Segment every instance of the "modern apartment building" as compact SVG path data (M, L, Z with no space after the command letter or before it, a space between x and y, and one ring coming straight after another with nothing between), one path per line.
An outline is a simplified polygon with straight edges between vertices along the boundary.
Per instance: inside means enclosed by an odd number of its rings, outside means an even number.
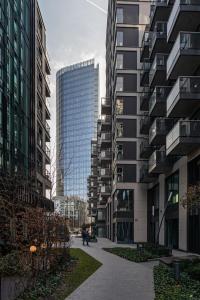
M46 179L45 170L45 165L50 163L49 156L46 151L46 141L50 138L48 132L48 138L43 140L43 145L41 145L38 133L39 125L43 128L46 120L50 118L49 110L46 107L46 96L50 95L48 85L46 82L46 75L51 73L46 55L46 49L45 28L37 1L16 1L4 0L0 2L0 68L0 166L1 176L12 176L17 174L22 175L30 181L28 192L34 200L28 202L44 206L48 203L49 207L53 208L53 203L45 199L46 194L45 189L50 187L50 181ZM37 162L38 158L37 151L39 144L45 158L39 168ZM41 178L38 177L36 173L41 173ZM42 108L42 117L41 117L40 104ZM38 38L40 33L43 39ZM41 74L41 79L39 76L39 71ZM41 86L41 93L39 87L39 86Z
M91 140L96 137L96 132L98 112L99 75L99 65L95 66L95 62L93 59L88 61L83 62L61 69L57 74L57 196L79 197L82 200L87 201L87 182L91 169Z
M39 192L45 196L50 194L51 185L50 164L50 127L49 125L50 115L48 98L50 97L49 79L48 77L50 74L50 68L46 45L46 31L45 27L38 3L37 1L33 1L34 5L33 10L34 12L33 17L33 21L35 25L35 29L33 32L33 66L34 82L32 87L33 89L33 103L32 105L33 109L31 114L32 128L34 134L34 138L32 140L32 146L36 152L33 154L33 158L34 166L36 166L37 171L36 175L37 179L36 185Z
M91 172L89 177L88 178L88 206L87 208L88 212L88 216L90 223L95 223L96 225L97 219L97 213L98 193L98 183L97 185L98 177L98 153L97 140L95 139L94 138L91 142Z
M200 108L199 104L200 88L200 2L193 0L157 0L152 3L149 22L144 35L141 51L141 60L143 67L141 78L141 84L144 88L141 98L140 107L143 112L144 116L141 120L140 133L144 135L144 140L141 144L140 156L144 161L141 171L140 181L147 184L148 212L148 240L154 242L158 236L159 225L164 214L164 221L159 234L159 242L171 247L200 253L200 210L198 206L191 209L183 208L181 199L186 193L189 185L199 184L200 178L199 172L200 152Z
M141 164L139 154L140 140L144 137L139 133L140 115L139 105L140 77L140 45L145 27L148 21L149 9L149 4L145 1L116 1L110 0L108 6L107 34L106 41L106 98L102 99L101 108L101 119L98 123L97 135L98 147L98 203L97 226L99 235L106 236L112 240L118 242L129 242L147 240L147 201L145 187L139 180L139 172Z

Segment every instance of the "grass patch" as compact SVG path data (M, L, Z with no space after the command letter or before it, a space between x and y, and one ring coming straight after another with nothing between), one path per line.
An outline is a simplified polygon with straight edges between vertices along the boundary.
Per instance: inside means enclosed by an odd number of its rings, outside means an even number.
M181 273L181 278L179 282L177 282L174 278L174 274L172 269L168 267L160 265L161 266L156 266L154 269L154 277L155 293L156 295L155 300L199 300L200 298L200 282L196 280L191 279L191 277L186 273Z
M64 264L61 270L56 270L45 278L44 275L38 276L36 281L34 287L25 291L17 300L63 300L68 296L75 290L89 277L102 265L101 263L80 249L70 249L71 262Z
M144 247L142 251L136 249L121 247L108 248L104 248L104 250L111 253L130 261L137 262L145 262L149 260L147 259L154 259L158 258L162 256L169 256L170 254L169 250L165 248L160 246L156 248L148 245Z
M57 291L55 299L58 300L62 300L66 298L68 296L75 290L89 277L102 265L101 263L80 249L72 249L71 248L70 253L73 258L78 259L78 262L72 273L68 274L66 274L66 276L62 286L62 290Z

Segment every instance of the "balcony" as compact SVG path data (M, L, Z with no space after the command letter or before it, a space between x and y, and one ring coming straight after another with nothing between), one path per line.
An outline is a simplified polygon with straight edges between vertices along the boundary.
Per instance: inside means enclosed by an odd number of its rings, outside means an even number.
M101 125L102 127L106 126L110 126L111 124L111 116L109 115L102 115L101 120Z
M154 151L149 160L149 173L152 174L160 174L168 172L171 168L173 164L173 160L167 157L166 155L166 151L164 150L158 150Z
M107 143L111 143L111 134L109 133L101 133L101 145Z
M200 77L179 77L176 82L167 99L167 116L170 117L177 117L181 118L190 116L192 113L200 107Z
M140 61L142 62L149 57L149 51L150 31L149 33L148 28L146 32L145 30L143 37L141 45L140 56Z
M180 31L196 31L200 23L199 18L200 20L200 5L199 0L176 0L173 7L168 21L167 30L167 40L171 42L176 40L177 36Z
M167 98L171 89L171 87L164 87L156 86L152 95L149 101L149 115L154 117L158 116L163 117L166 115L166 106Z
M101 189L100 191L102 195L109 195L111 193L111 189L110 186L104 185L103 186L102 184Z
M173 119L163 118L156 118L149 131L149 143L152 145L165 145L166 140L166 136L173 126L174 122L174 120Z
M167 79L177 79L177 77L182 76L192 76L199 67L200 65L200 32L190 33L192 32L180 32L175 43L169 56L167 62Z
M143 140L140 145L140 158L143 159L148 159L150 155L151 155L153 151L153 147L150 145L148 140Z
M152 6L151 4L150 17L150 31L152 31L155 25L155 22L160 20L167 21L170 13L171 7L172 6L168 5L168 0L154 0L154 2Z
M149 89L148 87L144 87L143 90L140 95L140 110L143 111L148 111L149 107Z
M112 156L112 155L110 150L103 150L105 151L101 151L100 156L100 160L102 161L107 160L111 160Z
M111 177L111 170L108 168L101 168L100 173L101 178L107 178Z
M140 76L140 85L143 86L147 86L149 82L149 77L150 63L148 59L145 59L143 63L142 64Z
M156 180L157 176L156 174L151 174L149 173L149 169L148 164L144 164L140 169L140 183L150 183Z
M187 155L196 149L199 149L200 143L200 121L198 120L189 120L185 121L179 121L169 133L166 138L166 147L167 155L179 155L177 156Z
M47 158L48 156L48 162L50 159L51 153L50 149L46 144L45 151Z
M140 134L144 134L148 135L150 126L151 124L151 119L150 117L146 115L147 116L142 117L140 121Z
M154 30L151 35L149 50L150 55L149 55L151 60L154 59L155 55L155 53L166 53L170 50L169 45L167 42L167 22L156 22Z
M111 103L110 99L104 98L102 98L101 103L101 114L104 115L109 115L111 112Z
M156 54L150 70L149 75L149 83L150 87L154 87L156 86L163 85L164 82L165 84L166 78L166 67L168 54Z
M45 84L45 95L46 97L50 97L51 96L51 92L50 91L48 79L47 78L49 77L46 77Z

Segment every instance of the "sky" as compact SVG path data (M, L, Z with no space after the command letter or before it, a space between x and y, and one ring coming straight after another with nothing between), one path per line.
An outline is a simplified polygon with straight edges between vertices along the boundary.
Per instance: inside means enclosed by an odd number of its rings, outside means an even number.
M52 152L54 152L55 145L56 123L56 73L60 68L92 58L96 58L96 62L100 64L100 95L101 97L105 96L105 42L106 34L107 10L108 0L38 0L46 28L47 42L47 47L50 59L51 73L50 79L51 97L49 100L51 113L51 144Z

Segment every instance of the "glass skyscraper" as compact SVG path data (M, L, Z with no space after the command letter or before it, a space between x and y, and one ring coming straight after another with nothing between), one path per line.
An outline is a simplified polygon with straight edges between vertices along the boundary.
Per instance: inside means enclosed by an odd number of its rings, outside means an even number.
M91 166L91 141L96 135L96 128L98 113L99 81L99 65L95 66L95 62L93 59L88 61L83 62L61 69L57 74L57 185L57 196L73 196L87 201L87 179L90 174Z

